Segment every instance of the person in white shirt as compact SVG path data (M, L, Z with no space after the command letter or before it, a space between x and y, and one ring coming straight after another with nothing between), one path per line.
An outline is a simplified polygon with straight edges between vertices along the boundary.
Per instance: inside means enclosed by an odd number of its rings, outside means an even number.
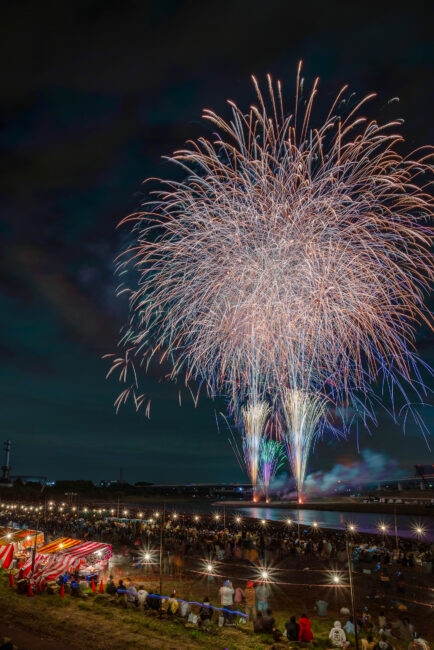
M329 634L329 638L333 646L333 647L346 649L350 645L346 638L345 632L342 628L340 621L335 621L334 625Z
M130 604L136 604L138 601L138 595L137 590L134 584L132 583L129 587L127 593L127 602Z
M225 623L227 622L232 623L232 617L227 610L231 610L233 608L234 590L231 580L227 580L224 584L220 589L221 606L224 608L223 615Z
M140 609L143 610L145 605L146 597L148 596L148 592L145 590L143 586L140 586L138 591L137 592L138 604Z

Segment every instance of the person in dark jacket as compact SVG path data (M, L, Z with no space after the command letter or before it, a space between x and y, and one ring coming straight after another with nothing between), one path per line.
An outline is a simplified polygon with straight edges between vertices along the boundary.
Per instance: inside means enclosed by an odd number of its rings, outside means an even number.
M299 633L300 627L298 623L296 621L296 617L292 616L289 621L285 622L285 626L287 633L287 637L288 641L298 641L299 637Z
M110 576L106 587L106 593L112 595L116 594L116 586L113 579L113 576Z
M203 624L207 624L212 620L213 611L208 597L205 598L199 612L199 617L198 624L200 628Z
M273 616L272 617L272 613L271 609L268 609L265 615L263 615L263 632L266 633L272 633L272 631L275 625L275 620Z
M257 611L256 618L255 616L254 623L254 633L261 633L264 631L263 628L263 622L262 611Z

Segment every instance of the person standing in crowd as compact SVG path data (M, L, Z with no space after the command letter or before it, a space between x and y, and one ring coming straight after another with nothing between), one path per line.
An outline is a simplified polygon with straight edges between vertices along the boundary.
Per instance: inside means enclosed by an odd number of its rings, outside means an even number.
M232 624L232 617L228 610L232 610L233 608L234 589L231 581L227 579L224 585L220 589L220 593L221 605L223 609L223 615L225 623Z
M266 612L268 608L268 602L270 591L269 586L264 582L260 582L256 587L256 603L257 610L262 612Z
M246 614L248 615L248 619L252 621L254 618L256 613L256 609L255 605L256 601L256 593L252 581L248 581L245 591Z

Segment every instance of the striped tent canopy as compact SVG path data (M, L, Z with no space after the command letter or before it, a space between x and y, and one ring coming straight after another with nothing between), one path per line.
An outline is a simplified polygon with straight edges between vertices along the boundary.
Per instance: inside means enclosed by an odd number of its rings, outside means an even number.
M80 540L63 537L55 540L49 543L38 549L38 553L49 554L65 552L68 550L83 544L84 543Z
M0 567L4 569L8 569L12 563L14 552L13 544L8 544L0 546Z
M39 549L35 561L34 572L30 580L35 584L43 585L47 580L53 580L66 571L74 569L81 564L83 560L89 559L93 556L94 561L108 560L112 555L112 549L111 545L95 542L88 542L66 538L59 538ZM28 575L31 568L31 557L23 567L23 575Z

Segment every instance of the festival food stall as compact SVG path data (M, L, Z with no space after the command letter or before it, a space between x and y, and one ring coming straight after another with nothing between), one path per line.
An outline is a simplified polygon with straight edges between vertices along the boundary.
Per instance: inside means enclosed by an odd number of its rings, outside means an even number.
M33 575L29 576L32 568L32 557L22 566L20 577L24 578L28 577L32 584L42 588L46 582L55 580L65 573L79 573L85 576L88 572L99 573L107 568L109 560L112 555L112 545L96 542L92 542L66 538L60 538L38 549L35 557Z
M15 556L24 556L34 545L39 546L44 543L44 533L40 531L8 527L0 529L0 567L4 569L10 568Z

